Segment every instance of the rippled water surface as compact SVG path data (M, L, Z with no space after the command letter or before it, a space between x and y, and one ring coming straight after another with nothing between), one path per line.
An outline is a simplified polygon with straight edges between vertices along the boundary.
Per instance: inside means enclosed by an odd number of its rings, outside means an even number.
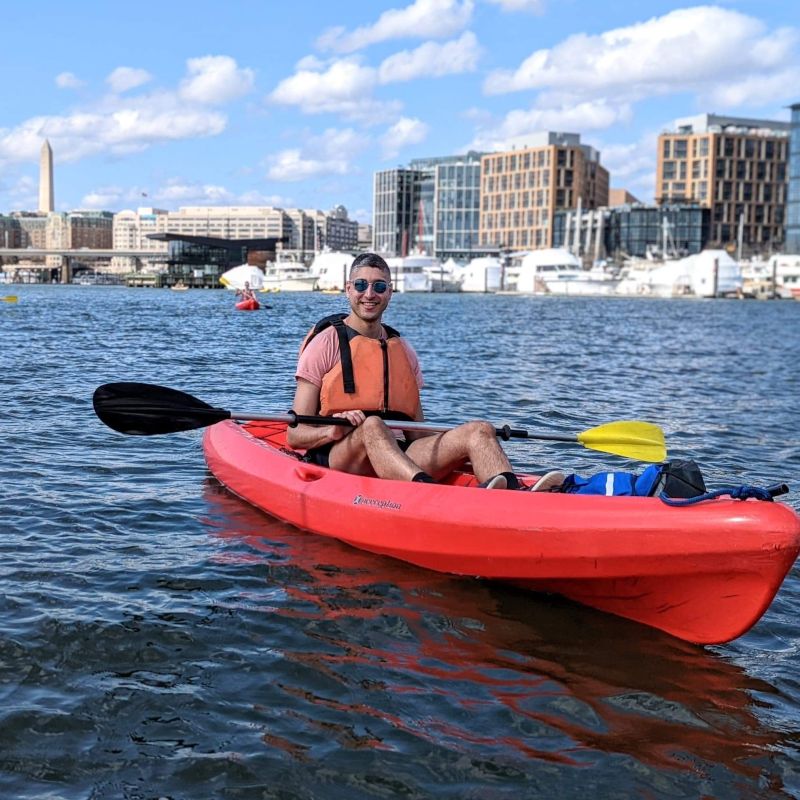
M795 566L768 612L751 632L729 645L704 649L559 599L425 571L293 529L250 508L220 488L203 463L199 432L153 437L125 437L104 427L93 415L90 398L97 384L120 380L166 384L235 410L283 413L291 404L296 348L311 322L343 308L342 297L316 294L265 295L269 309L235 313L230 293L95 287L12 287L20 302L0 304L2 445L0 461L0 798L551 798L800 797L800 574ZM711 484L788 482L794 490L785 501L800 509L800 303L397 295L386 320L413 339L428 383L423 396L428 419L450 423L483 417L536 430L576 432L613 419L647 419L664 426L672 457L693 456ZM558 466L577 473L639 466L576 446L519 442L507 445L516 466L533 471Z

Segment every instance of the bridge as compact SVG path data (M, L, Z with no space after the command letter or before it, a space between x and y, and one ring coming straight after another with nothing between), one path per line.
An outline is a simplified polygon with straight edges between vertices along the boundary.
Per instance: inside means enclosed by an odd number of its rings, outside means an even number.
M167 260L168 256L168 251L82 248L78 249L60 248L47 249L43 248L0 248L0 265L8 258L26 259L45 259L49 257L57 257L61 259L60 272L60 282L65 283L71 282L73 270L73 261L108 259L116 257L126 257L138 260L145 259ZM38 264L10 265L17 269L44 270L51 270L56 268L43 263Z

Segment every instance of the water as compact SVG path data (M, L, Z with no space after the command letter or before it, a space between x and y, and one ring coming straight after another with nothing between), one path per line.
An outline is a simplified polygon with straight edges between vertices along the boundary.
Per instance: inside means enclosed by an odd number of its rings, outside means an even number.
M559 599L431 573L293 529L261 514L223 491L204 467L198 432L156 437L125 437L104 427L93 415L90 395L99 383L121 380L163 383L234 410L281 413L291 406L296 349L310 323L344 305L338 295L265 295L269 310L234 313L230 293L92 287L13 287L20 302L0 305L2 448L0 452L0 798L459 798L800 797L800 575L795 567L767 614L750 633L725 647L701 648ZM449 423L482 417L535 430L577 432L614 419L646 419L663 425L672 457L695 457L711 484L789 482L795 490L786 501L800 509L800 437L798 427L800 303L397 295L387 319L415 342L428 383L423 397L428 419ZM588 472L640 466L572 445L514 442L506 446L520 469Z

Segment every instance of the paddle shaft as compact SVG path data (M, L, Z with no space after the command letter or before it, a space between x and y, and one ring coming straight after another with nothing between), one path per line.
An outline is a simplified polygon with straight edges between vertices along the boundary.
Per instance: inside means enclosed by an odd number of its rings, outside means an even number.
M182 391L150 384L121 382L102 385L95 390L93 397L94 409L100 419L115 431L131 435L152 435L194 430L228 419L278 422L294 426L298 424L351 426L345 417L299 415L292 411L281 414L235 412L212 406ZM603 424L579 433L539 433L509 426L494 427L496 435L502 439L537 439L579 444L590 449L644 461L659 462L666 458L663 430L651 423L631 420L623 420ZM456 426L394 419L385 421L388 427L399 430L438 433L453 430Z
M261 421L269 421L286 423L293 427L298 424L325 425L331 424L335 425L350 426L349 422L346 418L307 415L299 415L292 412L285 414L261 414L230 411L230 418L236 420ZM525 430L504 425L495 429L496 435L505 441L511 438L532 438L556 441L575 442L578 438L574 435L545 433L539 434ZM449 431L456 427L415 421L391 420L384 420L387 427L391 429L437 433Z

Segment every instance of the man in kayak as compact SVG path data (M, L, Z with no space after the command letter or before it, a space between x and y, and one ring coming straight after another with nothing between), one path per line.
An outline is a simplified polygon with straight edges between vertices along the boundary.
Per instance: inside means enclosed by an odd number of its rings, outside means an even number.
M365 252L354 259L345 288L351 313L325 318L312 329L303 344L295 375L297 383L293 409L298 415L321 415L347 418L353 428L339 425L322 426L302 424L288 428L288 446L307 451L306 460L344 472L398 480L434 482L469 460L479 482L486 488L519 488L519 483L506 456L498 442L493 424L482 421L467 422L444 433L409 431L399 440L377 413L392 419L424 420L419 392L424 383L416 354L409 343L381 320L392 296L391 271L382 256Z
M249 281L245 281L244 288L236 290L235 296L241 300L239 301L255 300L257 299L255 293L251 287Z

